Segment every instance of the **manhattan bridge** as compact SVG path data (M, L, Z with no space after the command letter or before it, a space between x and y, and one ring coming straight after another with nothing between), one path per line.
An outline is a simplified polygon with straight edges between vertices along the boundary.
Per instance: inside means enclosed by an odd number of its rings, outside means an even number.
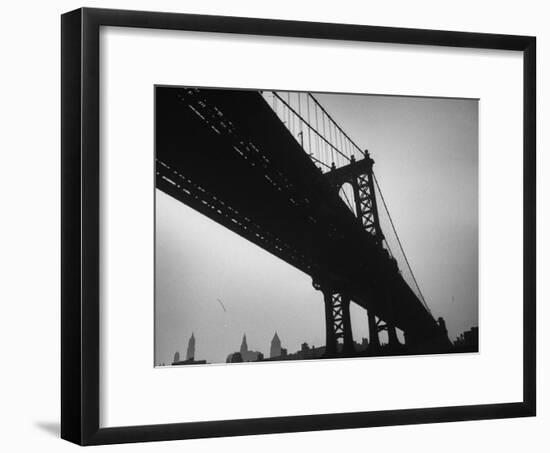
M351 302L365 309L369 330L369 352L374 353L380 349L380 332L387 332L388 346L412 353L438 353L450 351L452 347L442 318L433 318L409 263L373 169L374 161L368 151L355 143L312 93L228 90L173 87L156 87L156 187L162 191L250 241L310 276L314 288L321 292L324 305L326 336L325 356L330 357L350 356L355 354L350 313ZM381 216L385 218L390 231L381 231ZM404 333L404 345L400 342L396 329ZM392 249L385 234L393 235Z

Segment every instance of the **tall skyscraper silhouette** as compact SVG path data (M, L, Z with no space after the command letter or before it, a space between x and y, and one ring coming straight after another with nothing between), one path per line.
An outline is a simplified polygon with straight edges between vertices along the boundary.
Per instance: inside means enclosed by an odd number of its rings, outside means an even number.
M194 360L195 354L195 339L194 334L193 332L189 340L187 349L186 360Z
M270 353L270 358L276 357L280 357L281 355L281 342L278 336L277 332L275 332L274 336L271 342Z
M247 343L246 334L245 335L244 333L243 338L241 345L240 350L241 355L247 354L245 353L248 352L248 347Z

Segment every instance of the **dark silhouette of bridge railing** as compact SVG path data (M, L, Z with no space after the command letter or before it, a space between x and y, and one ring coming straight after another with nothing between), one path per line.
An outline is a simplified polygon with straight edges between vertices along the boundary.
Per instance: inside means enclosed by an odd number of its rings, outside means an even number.
M348 304L353 301L368 311L371 348L378 347L378 331L387 330L390 344L398 346L396 327L404 331L408 350L414 352L442 352L450 346L444 327L437 323L403 278L394 259L382 245L383 237L378 220L372 158L365 152L356 160L357 147L313 97L303 94L296 97L297 111L288 97L272 92L273 105L265 100L271 94L245 91L162 87L156 91L156 186L160 189L272 253L311 276L314 286L324 293L327 341L326 348L328 356L354 352ZM355 210L351 210L339 195L339 189L346 181L353 185ZM324 132L310 123L316 107L318 118L325 117ZM330 169L319 169L324 159L340 156L339 166L331 162Z

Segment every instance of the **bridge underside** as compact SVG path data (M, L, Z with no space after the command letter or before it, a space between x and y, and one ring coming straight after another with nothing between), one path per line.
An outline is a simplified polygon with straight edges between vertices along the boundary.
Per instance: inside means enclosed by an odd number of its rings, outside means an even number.
M443 337L437 324L398 272L395 263L363 228L333 188L305 153L258 92L158 87L156 93L156 187L311 276L315 285L321 289L341 293L380 318L404 331L408 342L419 352L441 352L451 344Z

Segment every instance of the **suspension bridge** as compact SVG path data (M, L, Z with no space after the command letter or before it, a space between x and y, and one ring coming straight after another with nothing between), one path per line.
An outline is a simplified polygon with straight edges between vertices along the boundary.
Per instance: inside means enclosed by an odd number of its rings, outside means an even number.
M354 355L354 347L349 303L354 303L365 309L369 329L369 352L374 353L380 349L379 333L386 330L389 348L412 353L435 353L448 351L451 347L443 319L435 320L423 296L408 260L373 169L374 162L368 151L359 147L314 96L308 93L157 87L155 96L156 110L156 187L311 276L313 286L323 294L326 332L326 357ZM384 215L390 231L382 231L381 219ZM404 333L404 345L399 342L396 328ZM387 234L393 238L391 247Z

